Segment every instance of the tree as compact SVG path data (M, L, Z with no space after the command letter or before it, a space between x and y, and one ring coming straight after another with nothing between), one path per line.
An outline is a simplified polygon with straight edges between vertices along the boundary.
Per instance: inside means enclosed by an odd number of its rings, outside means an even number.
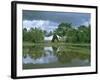
M78 42L78 38L77 31L76 29L70 29L67 33L66 37L67 35L66 42L74 43L73 42L75 43Z
M40 29L36 28L32 28L29 30L28 31L25 27L23 30L23 41L28 42L32 42L36 43L39 42L43 42L44 38L44 32Z
M27 29L25 27L23 30L23 41L27 41L26 42L30 40L30 35Z
M46 37L48 37L54 34L53 33L52 31L48 32L46 31L44 32Z
M91 39L90 35L91 37L90 25L89 26L81 25L80 27L79 25L78 32L78 36L79 42L86 43L90 43L90 37Z
M54 31L54 35L55 34L59 35L64 42L74 43L78 43L76 42L81 43L90 43L91 35L91 31L90 27L92 27L90 25L86 26L85 25L81 25L76 29L73 27L72 26L70 23L62 23L60 24L59 24L58 28Z
M55 33L61 37L64 37L69 29L71 29L72 25L69 23L61 23L60 25L59 23L57 30L56 28Z

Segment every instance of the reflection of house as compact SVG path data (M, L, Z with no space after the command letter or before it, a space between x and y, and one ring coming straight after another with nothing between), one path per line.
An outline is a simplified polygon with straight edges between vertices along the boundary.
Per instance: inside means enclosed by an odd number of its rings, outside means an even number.
M55 36L56 35L52 35L48 37L45 37L44 40L47 41L57 40L57 41L61 39L61 37L57 35Z

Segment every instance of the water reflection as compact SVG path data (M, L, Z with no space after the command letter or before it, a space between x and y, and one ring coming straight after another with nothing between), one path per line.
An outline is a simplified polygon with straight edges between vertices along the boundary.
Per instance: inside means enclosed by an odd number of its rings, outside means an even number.
M90 65L90 48L79 47L67 46L60 46L56 45L50 46L36 45L34 46L29 46L31 47L27 46L24 46L23 49L23 64L28 64L26 65L31 64L55 64L53 65L57 64L61 65L63 64L67 64L67 66L69 65L73 66L76 65L74 66L85 65Z
M38 58L35 58L35 55L33 59L33 55L31 58L31 55L27 54L26 53L26 57L23 57L23 63L28 64L32 63L33 64L40 64L49 63L53 63L58 61L57 57L53 54L53 50L52 47L44 47L44 51L45 53L39 57L38 55ZM35 52L34 50L33 52ZM40 52L40 54L41 54L41 53Z

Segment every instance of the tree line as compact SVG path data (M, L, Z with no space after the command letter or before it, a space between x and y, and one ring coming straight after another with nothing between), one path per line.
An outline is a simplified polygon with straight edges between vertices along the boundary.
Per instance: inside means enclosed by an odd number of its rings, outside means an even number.
M37 28L32 28L29 30L28 31L25 27L23 30L23 41L26 42L31 42L36 43L45 41L44 40L44 33L41 29Z
M66 42L77 43L90 43L91 35L90 23L88 26L82 25L81 25L78 27L76 28L71 26L73 25L69 23L62 23L57 27L59 28L55 29L54 34L56 34L60 36L62 40L62 41Z
M62 23L58 25L58 29L57 27L54 31L50 31L49 33L46 31L42 30L38 28L32 28L29 30L28 30L25 28L23 28L23 41L26 42L34 42L35 43L40 42L44 42L44 38L45 36L49 36L54 35L56 38L57 36L57 35L61 37L60 40L60 41L64 42L73 43L90 43L91 37L91 31L90 26L91 28L90 23L88 26L82 25L80 25L80 26L76 28L77 27L73 27L71 23Z

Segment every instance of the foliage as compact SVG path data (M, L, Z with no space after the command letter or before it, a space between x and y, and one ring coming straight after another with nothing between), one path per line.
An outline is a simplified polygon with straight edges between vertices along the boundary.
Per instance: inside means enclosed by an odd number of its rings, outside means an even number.
M79 27L78 30L78 34L79 42L84 42L89 43L90 41L91 35L90 28L90 24L88 27L83 25Z
M91 28L90 30L91 25L85 26L86 25L81 25L77 27L72 26L72 24L70 23L62 23L58 25L58 28L57 28L53 31L48 32L44 30L42 30L38 28L32 28L29 30L28 31L25 27L23 30L23 41L26 42L32 42L36 43L39 42L43 42L44 40L44 36L50 37L49 36L53 35L53 37L52 41L53 43L55 39L58 41L57 35L60 36L60 41L66 42L69 43L90 43L91 39Z
M29 30L28 31L25 27L23 30L23 41L26 42L32 42L36 43L39 42L43 42L44 38L44 32L41 30L37 28L32 28Z
M56 29L54 33L55 33L60 36L62 37L65 36L67 31L71 28L71 24L69 23L62 23L60 24L59 24L57 29Z
M71 24L67 23L61 23L55 31L56 34L60 36L61 36L61 37L65 42L74 43L90 43L90 38L91 34L90 29L90 24L89 26L81 25L78 27L77 28L73 27L72 26ZM65 39L64 40L64 38L65 38Z
M54 34L53 33L52 31L48 32L45 30L44 29L44 33L46 37L48 37Z

